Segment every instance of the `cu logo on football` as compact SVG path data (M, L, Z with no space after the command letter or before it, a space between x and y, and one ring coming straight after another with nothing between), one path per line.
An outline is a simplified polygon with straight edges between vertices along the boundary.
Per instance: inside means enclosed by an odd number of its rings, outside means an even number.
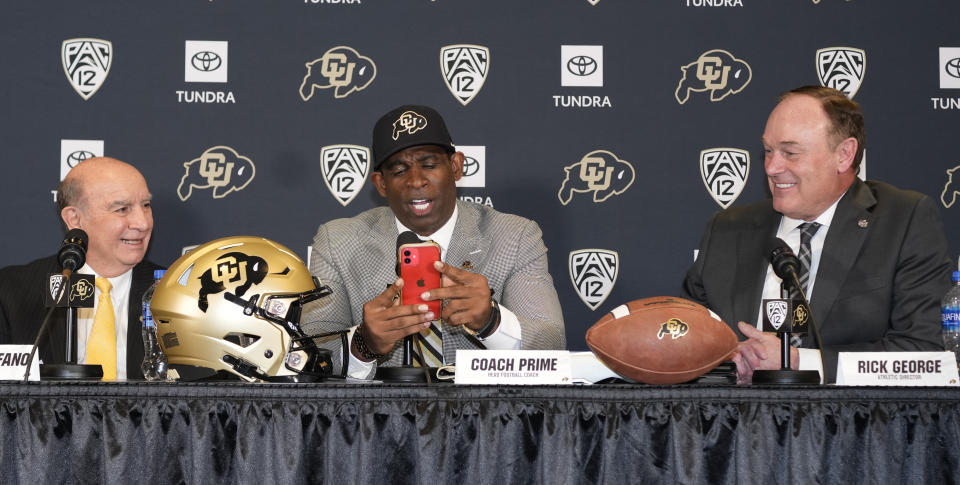
M213 52L209 51L202 51L194 54L191 59L191 65L196 69L203 72L209 72L219 69L222 63L220 56Z
M569 252L568 266L570 277L576 293L591 310L596 310L608 297L617 280L619 265L619 254L615 251L600 249L582 249Z
M746 150L735 148L713 148L700 151L700 171L703 182L708 192L719 205L724 209L728 207L738 198L746 184L750 167L750 159L749 154Z

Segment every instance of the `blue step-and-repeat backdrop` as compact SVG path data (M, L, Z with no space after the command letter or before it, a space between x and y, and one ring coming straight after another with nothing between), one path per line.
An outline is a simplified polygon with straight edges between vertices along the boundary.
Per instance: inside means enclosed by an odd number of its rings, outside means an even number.
M939 202L953 257L960 251L960 174L952 178L960 163L960 2L883 0L158 0L5 1L0 16L0 149L0 266L25 262L57 251L62 230L54 203L54 189L67 170L93 155L107 155L130 162L143 172L154 195L155 232L148 258L167 266L188 246L229 235L262 235L291 247L304 258L318 224L384 203L368 181L370 133L377 116L402 103L429 104L444 114L456 144L468 157L459 197L538 221L549 249L549 266L563 305L570 349L584 349L583 332L605 312L624 301L655 295L676 295L707 219L714 211L767 197L760 135L778 93L807 83L838 87L863 105L867 121L865 176L923 192Z

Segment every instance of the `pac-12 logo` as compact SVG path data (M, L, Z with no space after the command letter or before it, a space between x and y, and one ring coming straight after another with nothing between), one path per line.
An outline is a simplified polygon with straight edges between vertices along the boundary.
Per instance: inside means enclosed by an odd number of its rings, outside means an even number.
M216 199L222 198L234 191L243 190L253 179L255 175L255 166L250 158L238 154L233 148L226 146L215 146L204 151L199 157L184 163L185 172L178 187L178 195L182 201L186 201L192 194L194 189L212 189L212 196Z
M93 38L75 38L62 41L61 53L62 63L67 79L78 94L86 101L100 89L108 74L112 63L113 54L112 43L106 40Z
M489 49L485 46L466 44L456 44L443 47L440 52L441 71L445 82L449 90L460 103L465 106L478 94L482 87L488 74L490 63L490 56Z
M708 192L722 208L726 208L737 199L746 184L750 167L750 160L749 153L745 150L734 148L713 148L700 151L700 171L703 182Z
M713 49L701 54L696 61L681 67L683 74L675 92L675 97L680 104L684 104L689 98L691 92L698 92L709 91L711 102L720 101L729 95L739 93L748 85L752 78L752 69L745 61L736 58L730 53L721 49Z
M818 77L822 86L833 88L842 92L849 98L853 98L861 86L865 73L866 56L864 50L850 47L831 47L820 49L816 53L816 64Z
M765 313L768 321L775 330L779 330L785 321L787 316L787 302L784 300L771 300L766 302L765 307Z
M575 290L580 298L591 310L595 310L606 300L615 284L618 275L619 261L619 254L615 251L600 249L583 249L570 252L568 263L571 280Z
M558 193L561 204L567 205L572 199L575 192L593 192L593 202L602 202L614 195L623 193L631 186L635 178L635 171L630 163L620 159L614 154L605 150L596 150L587 154L579 161L564 168L565 178Z
M308 101L313 95L315 89L323 89L334 88L335 98L343 98L356 91L362 90L368 87L376 76L376 66L372 59L361 55L353 48L346 46L337 46L326 51L323 56L305 64L307 70L300 87L300 95L303 101Z
M329 190L341 205L346 206L355 198L363 184L368 173L370 162L370 152L367 147L345 144L322 146L321 153L321 168L324 180Z
M251 286L261 283L268 272L268 263L262 258L239 252L229 252L217 258L213 265L200 275L201 288L199 294L198 306L200 310L206 312L209 305L208 296L219 293L232 288L235 296L242 297Z

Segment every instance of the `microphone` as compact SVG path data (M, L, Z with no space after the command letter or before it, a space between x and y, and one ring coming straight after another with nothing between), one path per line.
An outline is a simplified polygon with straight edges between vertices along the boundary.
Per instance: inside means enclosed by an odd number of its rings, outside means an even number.
M72 272L82 267L85 263L85 255L88 244L88 235L82 229L76 228L68 231L65 235L60 249L58 253L58 261L63 271L64 277L69 277Z
M770 262L776 275L782 279L794 283L794 279L798 279L799 268L800 264L798 259L786 242L779 238L775 237L771 242L769 251L770 257ZM797 287L799 290L799 283Z

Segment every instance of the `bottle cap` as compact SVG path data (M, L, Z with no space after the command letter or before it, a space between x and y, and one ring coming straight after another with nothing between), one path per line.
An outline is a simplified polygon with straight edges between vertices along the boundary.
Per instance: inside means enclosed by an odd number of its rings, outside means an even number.
M953 271L952 274L952 281L955 283L960 282L960 271Z
M162 278L166 271L167 270L161 269L156 269L158 270L154 270L154 280L158 280ZM960 274L960 271L958 271L957 274Z

